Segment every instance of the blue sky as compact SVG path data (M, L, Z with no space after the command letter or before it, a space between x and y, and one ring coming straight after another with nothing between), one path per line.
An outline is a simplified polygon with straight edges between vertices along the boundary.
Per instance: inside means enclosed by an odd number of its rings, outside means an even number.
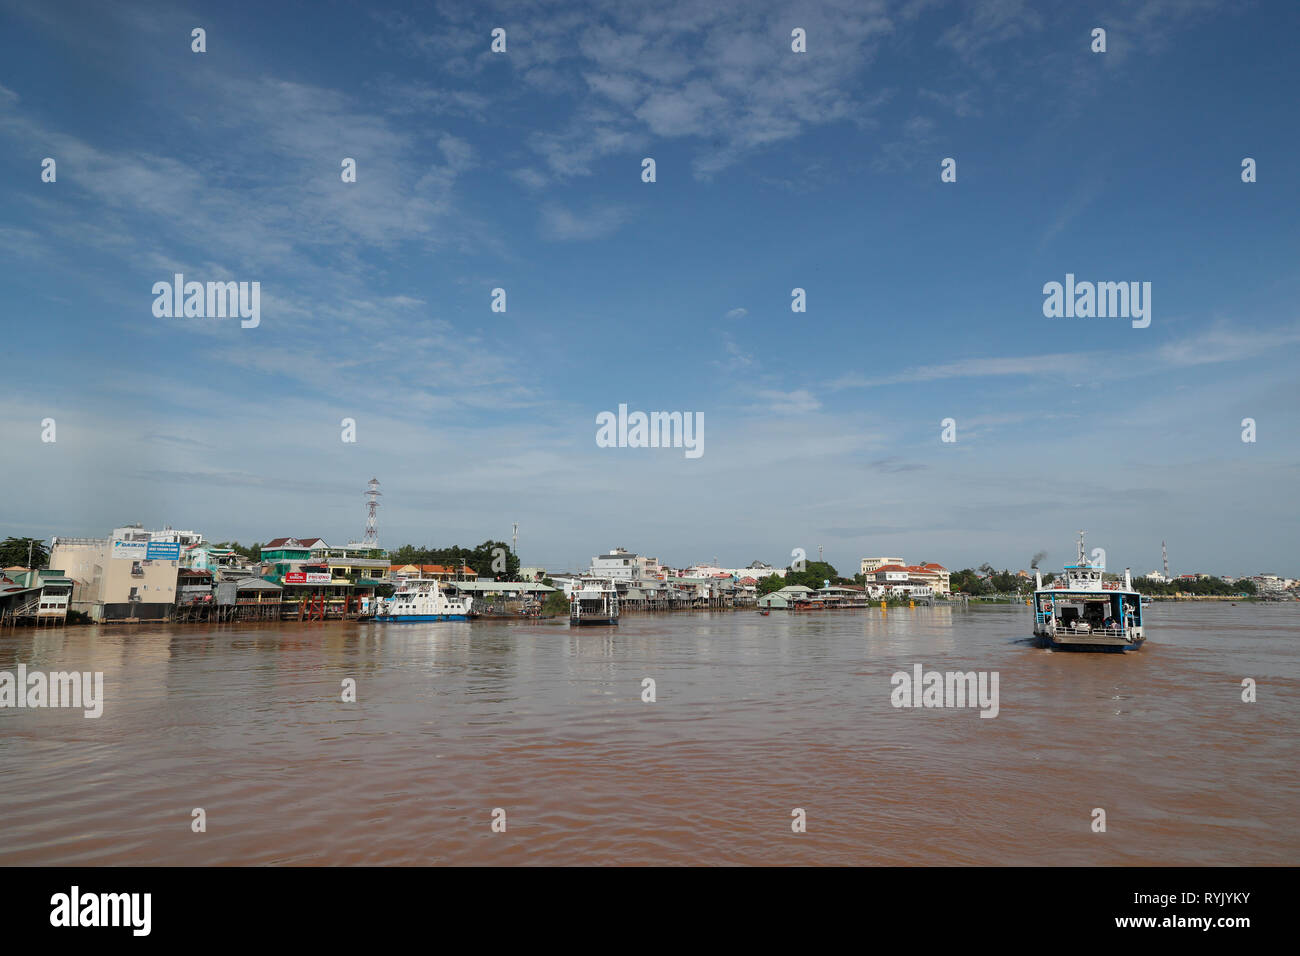
M56 4L0 1L0 241L5 353L1 534L100 534L134 519L247 541L310 534L341 542L363 531L365 480L383 481L382 543L452 544L507 537L518 520L522 561L570 568L615 545L673 562L784 563L798 546L850 573L865 554L1020 568L1041 548L1058 567L1082 527L1116 567L1157 568L1163 538L1177 570L1297 574L1297 363L1300 358L1295 36L1300 14L1294 4L1163 0L1103 3L962 2L349 4ZM153 317L151 286L178 271L189 279L261 282L261 324ZM1071 272L1081 280L1151 282L1153 321L1044 317L1042 285ZM704 412L704 451L596 447L596 415L618 408ZM507 29L507 53L489 53L492 28ZM957 183L939 182L942 158L957 159ZM792 28L808 31L808 53L790 52ZM357 159L357 183L340 182L342 158ZM1091 53L1091 29L1107 29L1107 52ZM1258 161L1258 183L1240 181L1245 156ZM792 288L807 290L807 313L790 311ZM940 442L941 419L956 419L957 442ZM192 28L206 29L207 53L190 51ZM45 156L57 159L57 183L40 181ZM494 287L507 289L507 312L489 310ZM342 418L357 420L357 442L340 441ZM657 160L657 183L640 181L645 156ZM1257 442L1241 442L1244 417L1257 420ZM57 442L40 442L45 417L57 421Z

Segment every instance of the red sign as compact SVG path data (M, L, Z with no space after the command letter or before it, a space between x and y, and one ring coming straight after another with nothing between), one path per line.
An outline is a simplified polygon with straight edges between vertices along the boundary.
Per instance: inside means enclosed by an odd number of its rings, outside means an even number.
M305 584L307 579L305 572L287 572L284 579L286 584Z

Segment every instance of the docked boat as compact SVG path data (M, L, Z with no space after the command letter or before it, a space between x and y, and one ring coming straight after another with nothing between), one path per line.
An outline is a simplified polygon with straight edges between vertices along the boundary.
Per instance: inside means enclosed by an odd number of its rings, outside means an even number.
M1088 563L1084 546L1084 533L1080 531L1078 560L1076 565L1065 567L1061 578L1044 588L1041 572L1036 572L1036 588L1033 601L1035 635L1040 646L1097 650L1138 650L1145 640L1143 620L1143 596L1133 588L1130 570L1126 568L1122 582L1105 580L1105 565Z
M573 591L570 600L570 626L610 626L618 624L619 612L619 603L617 591L612 585L599 582L586 582L581 588Z
M391 598L381 602L375 618L376 622L401 623L444 621L467 621L470 615L473 599L467 595L461 594L454 584L430 579L412 579L404 582Z

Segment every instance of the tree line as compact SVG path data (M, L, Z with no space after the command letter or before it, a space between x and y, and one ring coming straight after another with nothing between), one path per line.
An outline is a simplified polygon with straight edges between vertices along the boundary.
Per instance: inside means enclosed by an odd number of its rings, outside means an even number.
M390 551L390 563L394 565L412 565L435 564L459 568L466 564L480 576L505 580L519 580L520 562L506 541L487 540L473 549L456 546L440 548L407 544Z

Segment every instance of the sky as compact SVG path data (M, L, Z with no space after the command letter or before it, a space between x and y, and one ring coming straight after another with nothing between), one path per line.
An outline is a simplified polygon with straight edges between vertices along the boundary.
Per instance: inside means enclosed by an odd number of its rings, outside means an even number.
M363 535L366 481L381 480L380 543L445 546L518 536L522 564L572 570L616 546L670 563L788 564L797 547L851 575L864 555L1023 569L1040 550L1050 570L1072 559L1079 528L1116 569L1158 569L1164 539L1173 571L1297 575L1300 140L1296 120L1298 6L1289 2L944 0L444 3L57 3L0 0L0 401L0 535L103 535L128 522L198 530L215 541L315 535L337 544ZM155 316L153 285L179 272L189 281L258 281L261 320ZM597 444L597 416L619 409L703 414L703 452ZM1150 320L1044 315L1045 283L1150 282Z

